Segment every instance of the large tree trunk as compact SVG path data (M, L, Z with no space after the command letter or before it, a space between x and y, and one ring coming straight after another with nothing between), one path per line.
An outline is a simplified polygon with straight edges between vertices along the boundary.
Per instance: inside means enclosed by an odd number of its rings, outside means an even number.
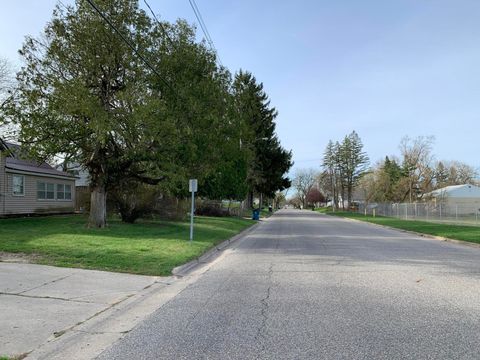
M107 194L105 186L99 185L91 189L91 199L89 220L88 225L89 227L104 228L106 225L106 200Z
M249 191L247 196L246 207L248 209L254 208L253 207L253 200L254 196L253 191Z
M353 195L353 186L349 184L347 191L347 207L348 211L350 209Z
M332 197L333 197L332 202L332 210L335 211L336 211L337 206L338 202L337 189L336 183L336 179L334 174L332 170L330 177L331 175L331 179Z

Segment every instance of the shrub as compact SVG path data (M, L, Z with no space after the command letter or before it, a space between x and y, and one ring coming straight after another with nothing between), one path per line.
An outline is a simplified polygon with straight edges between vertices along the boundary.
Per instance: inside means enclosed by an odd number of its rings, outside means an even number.
M157 202L161 194L157 188L150 185L129 183L119 187L112 191L111 194L113 205L120 215L122 221L128 223L134 223L139 217L151 216L154 212Z
M230 216L230 214L229 209L223 208L221 201L220 202L216 201L210 201L202 200L204 201L199 201L197 207L196 205L195 214L198 215L202 216L223 217Z

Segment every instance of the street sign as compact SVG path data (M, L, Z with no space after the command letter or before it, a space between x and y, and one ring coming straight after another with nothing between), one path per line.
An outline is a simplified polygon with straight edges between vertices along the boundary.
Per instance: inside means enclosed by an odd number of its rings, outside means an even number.
M198 190L198 183L197 179L190 179L189 182L189 192L197 192Z
M190 191L192 195L191 202L191 212L190 231L190 243L193 239L193 234L194 214L194 204L195 198L194 200L194 195L198 190L198 183L197 179L190 179L189 182L189 191Z

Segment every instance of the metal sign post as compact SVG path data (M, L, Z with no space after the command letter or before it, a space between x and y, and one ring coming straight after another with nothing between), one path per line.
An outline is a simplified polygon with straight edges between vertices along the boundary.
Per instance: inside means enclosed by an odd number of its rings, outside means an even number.
M198 188L198 184L197 179L190 179L189 182L189 190L192 194L191 203L191 212L190 231L190 243L193 239L193 234L194 214L194 195L196 191L197 193Z

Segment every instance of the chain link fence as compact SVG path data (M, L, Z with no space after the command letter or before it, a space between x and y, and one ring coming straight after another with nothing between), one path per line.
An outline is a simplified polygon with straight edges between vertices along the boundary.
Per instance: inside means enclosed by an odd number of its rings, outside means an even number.
M474 225L480 226L480 206L477 204L433 203L372 203L368 204L359 204L358 208L358 212L365 215L392 217L407 220L418 220L434 222L442 222L446 223Z

